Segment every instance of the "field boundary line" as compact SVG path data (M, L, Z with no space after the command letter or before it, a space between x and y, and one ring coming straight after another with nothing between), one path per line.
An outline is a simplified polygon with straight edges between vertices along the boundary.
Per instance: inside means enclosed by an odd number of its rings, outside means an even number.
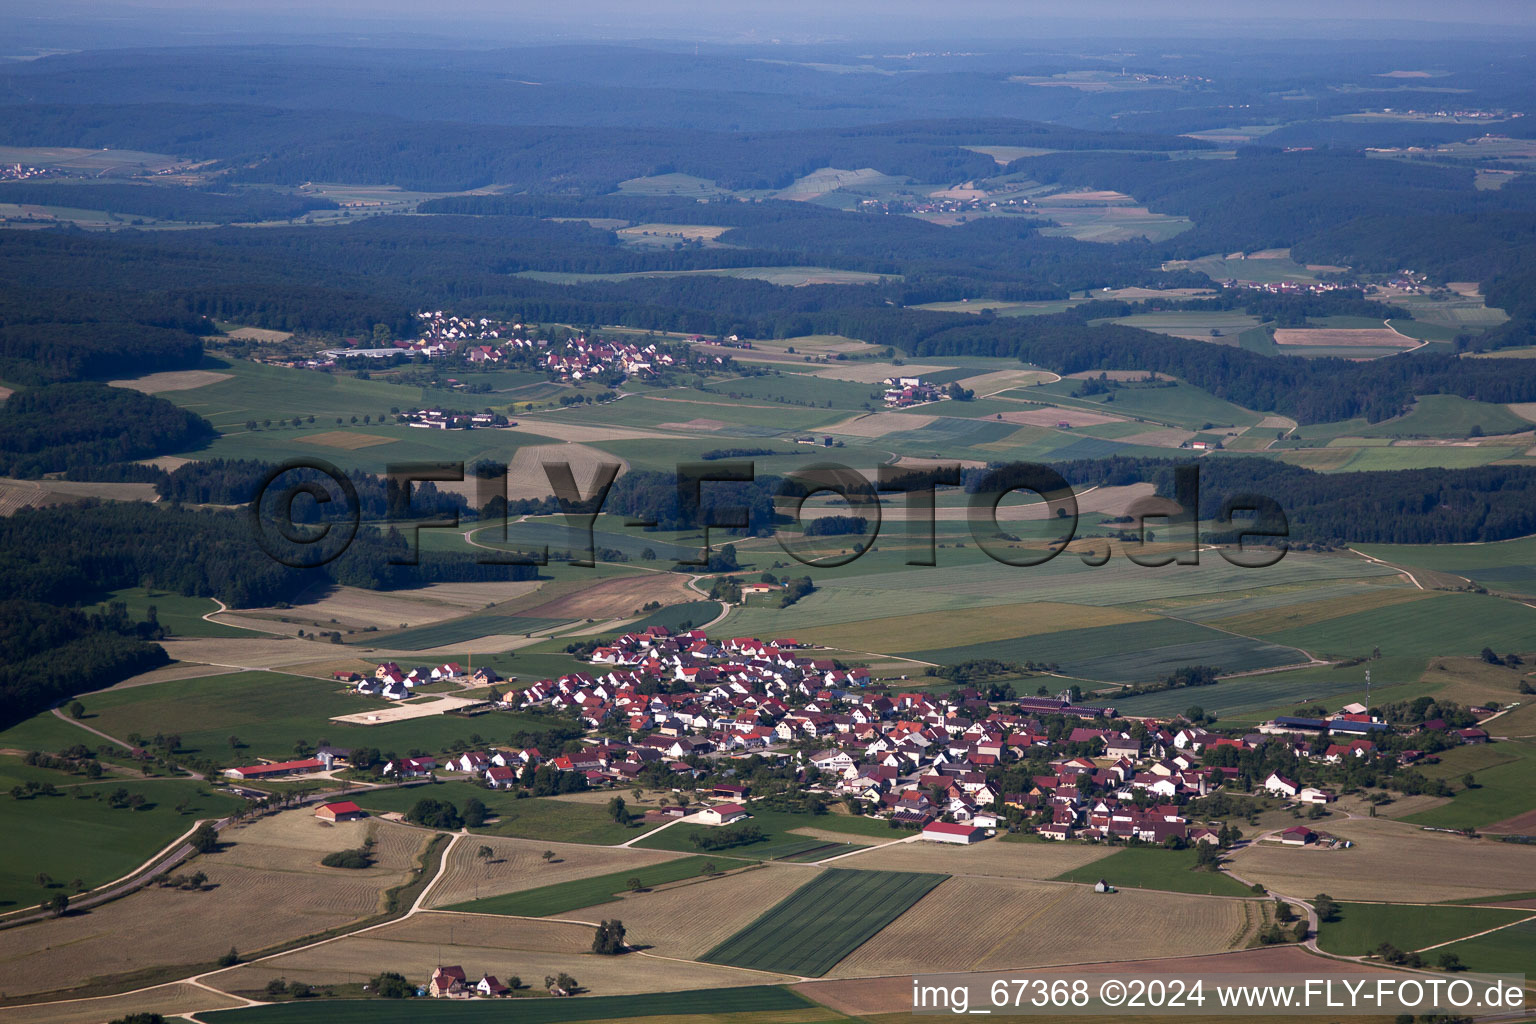
M1421 953L1427 952L1460 942L1478 938L1499 931L1536 920L1536 914L1531 914L1526 917L1478 932L1417 949L1410 952Z

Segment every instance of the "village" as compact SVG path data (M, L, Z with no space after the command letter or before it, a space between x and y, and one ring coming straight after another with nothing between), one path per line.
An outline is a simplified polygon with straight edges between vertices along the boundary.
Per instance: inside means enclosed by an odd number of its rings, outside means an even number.
M577 788L627 787L659 778L706 793L714 802L687 808L681 803L648 812L660 821L682 818L701 825L728 826L751 818L751 785L737 780L736 759L753 756L791 768L801 790L943 843L972 844L1006 831L1027 832L1049 841L1134 842L1171 846L1230 845L1238 835L1188 812L1188 804L1220 791L1261 793L1316 819L1338 795L1317 781L1334 769L1379 758L1388 765L1411 764L1427 756L1418 749L1387 754L1377 746L1394 729L1358 702L1322 717L1280 716L1241 736L1175 719L1122 719L1113 707L1086 703L1069 693L991 699L964 687L947 696L917 691L892 694L866 669L817 656L797 639L710 638L700 629L674 633L657 625L595 647L587 658L594 669L536 682L520 690L493 669L467 670L456 662L410 669L385 661L370 674L334 673L359 693L398 702L425 686L446 682L489 689L484 700L457 702L449 713L482 714L501 708L571 715L588 735L563 751L488 749L390 759L379 774L397 781L435 778L449 772L494 790L531 786L538 771L578 776ZM229 769L227 777L244 780L299 775L345 767L348 752L324 748L304 760ZM1432 747L1489 742L1488 732L1473 725L1457 729L1438 719L1420 724L1414 735L1434 736ZM1239 756L1255 751L1297 766L1293 770L1244 775ZM1298 824L1276 839L1305 846L1330 838ZM1021 761L1048 769L1021 777Z

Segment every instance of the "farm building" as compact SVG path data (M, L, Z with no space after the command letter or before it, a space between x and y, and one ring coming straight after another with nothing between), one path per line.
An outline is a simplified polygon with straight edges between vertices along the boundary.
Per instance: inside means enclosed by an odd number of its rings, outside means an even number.
M985 835L984 830L974 826L936 821L928 823L922 830L922 838L934 841L966 845L980 841Z
M699 822L708 825L726 825L749 818L746 808L739 804L731 803L724 803L703 808L699 813Z
M340 822L356 820L367 817L367 813L352 801L340 801L321 805L316 809L315 816L323 821Z
M1298 825L1283 830L1279 835L1279 841L1284 844L1302 846L1308 845L1316 841L1317 833L1307 827Z
M320 759L307 759L239 767L225 770L224 774L229 777L243 780L267 778L291 774L305 774L322 769L326 766Z

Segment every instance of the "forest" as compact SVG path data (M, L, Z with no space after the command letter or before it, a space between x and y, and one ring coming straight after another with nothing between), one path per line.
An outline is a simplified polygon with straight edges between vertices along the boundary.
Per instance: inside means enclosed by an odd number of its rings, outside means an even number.
M91 382L70 382L25 389L0 404L0 475L34 478L48 472L98 466L195 448L217 436L208 421L159 397Z
M109 213L174 221L224 223L292 219L317 210L333 210L338 208L334 201L318 197L300 196L268 190L247 189L234 194L177 186L108 183L96 184L8 182L0 185L0 202L19 204L36 204L105 211Z

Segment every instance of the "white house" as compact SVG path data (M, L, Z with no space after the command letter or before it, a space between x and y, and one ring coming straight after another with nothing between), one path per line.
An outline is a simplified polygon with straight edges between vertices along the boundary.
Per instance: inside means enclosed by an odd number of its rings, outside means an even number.
M967 845L980 841L985 837L985 830L976 826L936 821L923 826L922 839L955 844Z
M1297 796L1301 788L1297 783L1282 776L1277 772L1273 772L1263 781L1263 788L1274 795L1290 798Z

